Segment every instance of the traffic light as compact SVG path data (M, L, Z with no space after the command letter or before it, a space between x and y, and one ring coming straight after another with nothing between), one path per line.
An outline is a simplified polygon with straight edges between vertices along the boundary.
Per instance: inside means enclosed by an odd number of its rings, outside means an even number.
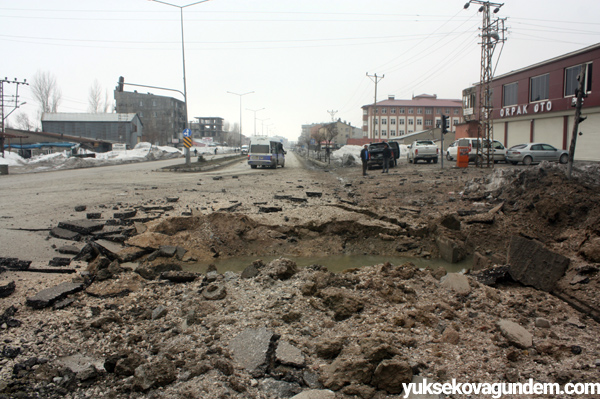
M121 76L119 78L117 89L118 92L123 92L124 82L124 78L125 77Z
M443 134L449 133L448 132L448 116L444 115L442 115L441 118L441 130Z

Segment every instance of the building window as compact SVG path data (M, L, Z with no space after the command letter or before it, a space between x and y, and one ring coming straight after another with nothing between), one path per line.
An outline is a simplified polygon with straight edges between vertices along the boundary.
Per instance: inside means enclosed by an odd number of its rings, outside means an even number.
M577 77L581 70L581 65L576 65L578 66L570 67L565 69L565 96L571 96L575 95L575 91L578 87L579 81L578 83ZM592 63L588 63L586 66L586 81L584 85L586 88L586 92L591 92L592 80Z
M399 113L402 114L406 113L405 112L405 109L404 108L400 108L400 109Z
M140 100L140 106L143 107L143 101Z
M382 125L386 125L387 124L387 120L386 118L382 118L381 123Z
M432 108L426 108L425 112L427 115L431 115L433 112Z
M409 134L414 132L414 131L409 129L408 132Z
M376 119L374 119L374 124L377 125L378 124L378 120Z
M399 119L399 125L404 125L405 123L405 119L401 118L403 119Z
M518 84L518 82L514 82L509 84L503 85L503 100L502 104L505 108L507 106L516 105L517 104Z
M396 136L396 130L391 129L393 130L390 131L390 135L392 136Z
M453 125L455 125L459 124L459 120L457 119L453 119Z
M441 114L441 108L436 108L436 114L439 115Z
M395 125L396 124L396 120L397 119L393 118L390 120L390 124L392 125Z
M450 114L450 109L446 108L445 110L445 114L448 115Z
M378 108L375 108L375 111L374 111L376 115L378 112Z
M432 120L428 119L429 120L425 120L425 126L431 127L432 125Z
M387 134L387 130L386 129L382 129L382 136L386 136Z
M420 118L418 118L417 121L417 125L421 125L423 124L423 120Z
M409 108L408 111L409 114L413 114L414 113L414 109L413 108Z
M382 114L386 114L387 113L387 109L386 108L382 108L381 111Z
M454 109L454 115L459 115L459 109Z
M409 119L408 122L409 125L414 125L414 120L413 119Z
M390 114L396 114L396 108L391 108L390 112L392 113Z
M549 74L546 74L535 77L530 78L530 102L545 100L549 98Z
M402 135L406 134L405 133L405 131L403 130L399 130L399 134Z
M368 109L366 108L364 109L363 110L363 115L368 115Z
M422 114L422 108L417 108L417 114Z

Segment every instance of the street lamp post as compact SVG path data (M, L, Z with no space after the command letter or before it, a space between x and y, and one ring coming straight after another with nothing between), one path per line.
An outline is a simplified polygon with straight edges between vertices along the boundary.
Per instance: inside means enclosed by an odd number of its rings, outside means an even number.
M210 1L211 0L203 0L195 2L182 6L180 6L166 2L158 0L148 0L152 1L170 6L175 7L180 9L181 33L182 52L183 66L184 103L185 103L185 129L189 128L188 113L187 91L186 82L186 73L185 56L184 37L183 14L183 9L194 5ZM185 152L186 164L190 164L190 150L186 146Z
M271 118L267 118L263 119L257 119L261 121L261 135L264 136L264 122L270 119Z
M240 132L240 150L241 152L242 140L242 97L245 95L254 93L254 91L243 93L241 94L228 91L227 93L232 94L239 96L240 106L240 124L239 128Z
M257 118L256 117L256 113L260 111L265 109L266 108L262 108L260 109L255 110L251 109L246 109L253 112L254 112L254 136L256 136L256 122Z

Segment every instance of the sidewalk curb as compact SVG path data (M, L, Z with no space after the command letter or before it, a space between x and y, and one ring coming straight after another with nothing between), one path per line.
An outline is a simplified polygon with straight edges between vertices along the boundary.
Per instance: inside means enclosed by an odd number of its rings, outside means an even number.
M207 165L202 166L202 164L195 163L186 168L178 167L171 166L162 168L155 171L162 172L185 173L193 173L204 172L216 169L233 164L242 160L246 156L234 155L236 156L223 157L218 163Z

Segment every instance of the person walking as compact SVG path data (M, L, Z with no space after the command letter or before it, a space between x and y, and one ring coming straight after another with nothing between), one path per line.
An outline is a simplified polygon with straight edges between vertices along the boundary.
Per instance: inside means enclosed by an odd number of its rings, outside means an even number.
M367 174L368 162L370 154L369 155L368 149L368 145L365 144L362 150L361 151L360 156L362 163L363 176L366 176Z
M389 173L389 164L392 153L390 146L386 143L384 141L385 145L382 154L383 158L382 173Z

